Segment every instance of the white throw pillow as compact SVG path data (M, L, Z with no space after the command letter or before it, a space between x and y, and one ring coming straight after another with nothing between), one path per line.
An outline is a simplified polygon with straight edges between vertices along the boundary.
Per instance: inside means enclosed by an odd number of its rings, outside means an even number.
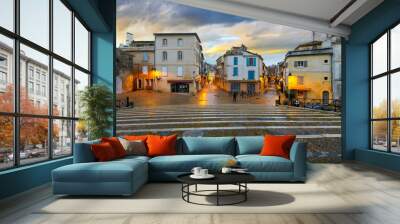
M143 141L138 140L132 141L127 140L123 138L119 138L120 141L123 147L126 151L127 155L135 155L146 156L147 154L147 150L145 145Z

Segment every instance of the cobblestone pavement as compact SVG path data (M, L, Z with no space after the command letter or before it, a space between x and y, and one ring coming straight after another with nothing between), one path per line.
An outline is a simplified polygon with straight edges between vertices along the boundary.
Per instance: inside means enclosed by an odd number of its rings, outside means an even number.
M147 101L137 101L136 105L141 105L131 109L120 109L117 113L117 134L121 136L132 134L170 134L175 133L181 136L229 136L275 134L296 134L299 140L308 142L308 157L310 161L323 162L339 162L341 157L341 117L339 113L283 106L270 106L274 100L274 94L252 99L245 99L234 104L228 96L212 96L207 89L208 94L204 96L191 96L189 103L183 104L182 99L174 95L162 96L164 100L149 96L148 100L153 103L146 103ZM166 105L174 102L182 102L179 104ZM213 92L220 92L213 88ZM156 102L163 102L157 106ZM148 92L144 94L152 94Z
M195 95L191 94L179 93L163 93L154 91L146 90L137 91L129 93L123 94L119 94L118 99L124 100L128 96L131 102L132 100L137 108L143 106L148 107L154 107L164 105L182 105L193 104L201 106L209 105L213 105L228 104L233 103L233 98L230 94L219 89L212 85L211 86L204 88L199 92ZM277 97L274 90L270 88L265 94L254 96L248 97L244 97L238 96L237 100L237 104L258 104L269 105L273 106Z

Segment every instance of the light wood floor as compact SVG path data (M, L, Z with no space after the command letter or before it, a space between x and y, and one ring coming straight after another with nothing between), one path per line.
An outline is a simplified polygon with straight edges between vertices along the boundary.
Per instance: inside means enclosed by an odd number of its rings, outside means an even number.
M302 223L306 224L321 223L359 223L400 224L400 174L390 172L356 163L347 163L343 164L310 164L309 178L308 182L316 183L333 192L350 203L353 201L362 202L367 205L363 208L361 213L353 214L242 214L129 214L38 214L34 213L37 207L54 200L49 186L43 186L31 191L0 202L0 223L23 223L36 224L65 223L77 223L92 224L96 223L113 224L186 224L218 224L222 223L235 224L241 223L250 224L266 223L270 224L281 223Z

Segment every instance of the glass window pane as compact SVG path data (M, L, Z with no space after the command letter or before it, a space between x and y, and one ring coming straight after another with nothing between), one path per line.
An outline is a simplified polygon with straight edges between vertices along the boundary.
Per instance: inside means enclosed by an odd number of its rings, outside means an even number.
M65 64L55 59L53 61L53 92L52 90L53 98L53 115L65 117L72 117L72 74L71 76L72 70L71 66Z
M53 18L54 16L53 23L53 51L58 54L66 58L67 59L71 60L71 52L72 42L71 44L72 36L72 12L59 0L53 0Z
M373 121L372 124L372 133L373 149L385 151L387 151L387 121Z
M86 69L89 69L89 33L86 29L76 17L75 20L75 63Z
M48 83L48 67L49 57L46 55L26 46L21 43L20 76L20 107L21 113L30 114L34 114L47 115L48 113L49 102Z
M400 24L391 30L391 69L399 68L400 66Z
M59 157L69 155L73 154L72 153L72 121L70 120L53 120L53 157Z
M400 153L400 120L395 120L391 121L391 151L393 152Z
M20 32L22 36L31 41L43 47L48 48L49 44L49 0L34 0L36 1L28 0L20 0Z
M14 15L14 0L1 0L0 3L0 26L9 30L12 31L15 29L13 27L14 25L13 19Z
M80 100L80 95L83 90L88 86L89 86L89 75L80 71L81 70L75 69L75 117L79 117L81 113Z
M13 40L2 35L0 35L0 112L13 112L14 102L14 87L13 58Z
M20 120L20 163L23 164L34 163L40 161L49 159L48 146L48 119L41 118L21 117Z
M13 118L10 116L0 116L0 166L0 170L3 169L7 168L12 167L14 163L13 144Z
M86 122L84 120L80 120L75 122L75 143L84 142L88 140L88 132Z
M387 71L387 34L385 34L375 42L373 43L372 47L373 53L372 60L373 76L380 74Z
M394 117L400 118L400 93L399 89L400 83L400 72L396 73L391 75L391 116Z
M373 86L372 95L373 113L372 118L376 119L377 118L387 118L387 77L385 76L380 78L372 80L372 88Z

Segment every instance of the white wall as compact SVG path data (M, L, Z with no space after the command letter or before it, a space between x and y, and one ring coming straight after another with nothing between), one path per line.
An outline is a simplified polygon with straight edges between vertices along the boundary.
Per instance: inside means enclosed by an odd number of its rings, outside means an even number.
M248 54L244 55L231 55L225 56L225 63L226 79L229 80L248 80L248 71L249 71L253 70L255 73L254 80L259 80L259 78L262 72L262 61L259 57L255 56L251 56ZM233 76L234 61L234 57L238 57L238 76ZM256 66L247 66L247 59L245 58L250 57L248 56L256 58Z

